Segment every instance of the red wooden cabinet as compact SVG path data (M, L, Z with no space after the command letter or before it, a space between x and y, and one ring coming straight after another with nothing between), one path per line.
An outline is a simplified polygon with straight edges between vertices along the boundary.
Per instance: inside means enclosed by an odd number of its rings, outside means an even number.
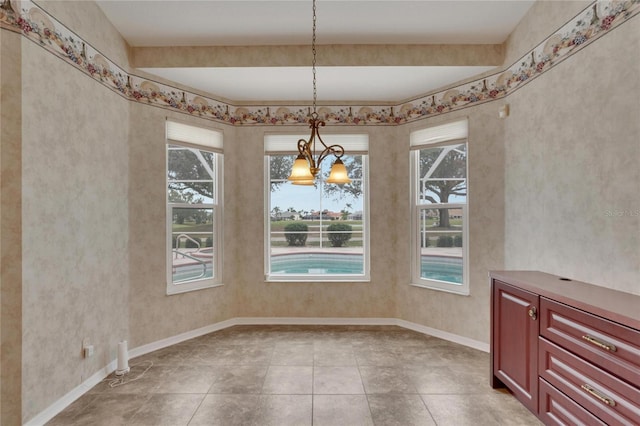
M546 425L559 425L640 425L640 296L564 279L553 275L530 271L496 271L490 273L492 289L491 308L491 387L506 387Z
M532 412L537 413L538 407L538 374L537 367L539 323L537 317L539 309L539 296L500 281L494 280L493 284L492 319L492 386L498 387L502 384L508 387L519 400Z

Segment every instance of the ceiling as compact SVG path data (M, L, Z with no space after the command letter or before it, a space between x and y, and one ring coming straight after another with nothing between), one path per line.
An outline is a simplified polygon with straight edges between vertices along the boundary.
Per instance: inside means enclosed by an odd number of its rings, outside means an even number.
M152 74L231 100L244 101L309 101L312 97L311 48L312 9L310 0L201 0L197 1L143 0L99 0L98 5L128 43L135 48L176 46L278 46L309 45L309 66L200 66L180 67L148 66L141 69ZM430 0L317 0L317 45L494 45L503 43L535 1L525 0L486 1ZM475 64L471 66L397 65L391 66L317 66L318 101L398 101L429 92L494 68L496 64Z

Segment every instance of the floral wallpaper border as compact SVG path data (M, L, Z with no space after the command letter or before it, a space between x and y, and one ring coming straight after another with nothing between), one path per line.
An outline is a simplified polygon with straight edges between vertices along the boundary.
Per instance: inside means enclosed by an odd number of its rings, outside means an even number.
M640 12L640 0L598 0L587 7L574 18L505 70L481 79L416 98L407 103L390 106L363 105L359 106L323 106L318 108L318 115L329 124L358 125L398 125L503 98L542 74ZM130 100L232 125L284 125L307 124L311 108L304 106L236 106L143 78L126 72L45 11L29 0L20 1L21 9L16 11L10 0L0 0L0 28L19 33L56 55L102 84Z

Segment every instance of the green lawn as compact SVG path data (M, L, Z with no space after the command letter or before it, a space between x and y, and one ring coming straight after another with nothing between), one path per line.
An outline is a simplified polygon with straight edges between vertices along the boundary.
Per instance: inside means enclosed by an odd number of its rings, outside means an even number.
M191 222L185 221L185 224L172 224L172 231L176 233L185 233L212 232L212 223L196 224L195 222Z

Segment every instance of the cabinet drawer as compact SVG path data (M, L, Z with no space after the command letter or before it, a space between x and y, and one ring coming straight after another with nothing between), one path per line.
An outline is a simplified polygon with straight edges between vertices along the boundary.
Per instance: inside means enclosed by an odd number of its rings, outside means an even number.
M636 386L640 386L640 331L625 326L545 298L540 298L540 334L550 340Z
M627 383L573 354L540 337L539 342L539 357L538 364L540 376L570 398L609 425L640 425L640 389Z
M606 424L590 413L547 382L543 379L539 379L539 390L540 394L539 399L539 418L547 425L561 425L565 426L576 425L605 426Z

